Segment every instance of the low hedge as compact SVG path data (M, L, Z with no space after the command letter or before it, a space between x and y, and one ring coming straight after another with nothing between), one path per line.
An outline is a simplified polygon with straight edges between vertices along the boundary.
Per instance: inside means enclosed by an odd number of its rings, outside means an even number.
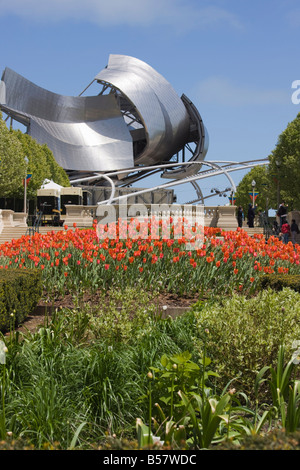
M274 290L279 291L286 287L293 289L295 291L300 292L300 275L280 274L266 274L261 277L259 283L261 288L264 289L270 288Z
M14 326L16 326L23 322L26 317L34 310L42 294L42 274L40 270L34 269L7 269L3 270L0 270L0 331L5 332L9 329L13 319Z
M300 450L300 432L298 431L291 433L287 433L283 430L276 430L269 433L259 435L255 434L247 436L238 444L236 444L233 442L225 442L214 448L214 450L238 450L242 451L261 450L278 450L282 451L287 450Z

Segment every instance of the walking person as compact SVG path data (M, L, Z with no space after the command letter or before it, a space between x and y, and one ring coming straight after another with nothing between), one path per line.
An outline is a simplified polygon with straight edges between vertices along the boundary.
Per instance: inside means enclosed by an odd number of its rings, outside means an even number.
M287 209L288 205L286 205L284 201L280 204L278 211L277 210L277 215L279 218L279 224L280 230L287 213Z
M289 240L289 236L291 231L290 226L287 221L285 217L282 222L281 232L283 237L283 241L286 245L287 244Z
M290 226L291 236L291 240L293 244L294 246L296 242L296 235L300 233L299 228L295 220L296 219L292 219L291 228Z
M249 203L247 216L248 222L249 229L254 227L255 209L253 208L251 203Z
M238 227L242 228L243 225L244 215L242 206L239 206L237 212Z

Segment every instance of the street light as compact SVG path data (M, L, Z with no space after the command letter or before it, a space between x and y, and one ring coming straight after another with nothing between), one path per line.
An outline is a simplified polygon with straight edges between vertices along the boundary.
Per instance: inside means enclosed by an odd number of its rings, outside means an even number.
M27 213L27 173L28 163L29 161L26 155L25 157L25 161L26 165L25 172L24 189L24 209L23 211L26 215Z
M251 186L252 185L253 200L252 203L253 201L253 205L254 207L255 195L255 188L256 184L255 180L252 180Z
M279 174L280 168L280 162L281 161L277 160L274 162L276 163L277 171L277 209L279 208L280 200L280 187L279 178L280 172Z

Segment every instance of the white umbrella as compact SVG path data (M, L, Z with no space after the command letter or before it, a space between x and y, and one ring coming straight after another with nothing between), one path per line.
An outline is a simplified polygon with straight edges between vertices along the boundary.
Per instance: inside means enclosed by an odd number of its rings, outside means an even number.
M60 185L54 182L53 180L45 179L41 187L41 189L56 189L60 191L63 186Z

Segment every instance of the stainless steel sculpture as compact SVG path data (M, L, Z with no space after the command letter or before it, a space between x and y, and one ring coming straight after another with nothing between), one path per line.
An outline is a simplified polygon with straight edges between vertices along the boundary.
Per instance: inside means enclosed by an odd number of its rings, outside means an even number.
M113 95L89 97L68 97L49 92L35 85L13 71L9 69L5 69L0 86L1 109L27 126L29 134L41 144L46 143L52 151L57 162L66 170L105 171L110 168L116 170L133 166L132 143L130 134Z
M46 143L52 151L56 160L73 178L84 177L97 173L118 172L117 180L119 184L128 184L151 174L151 165L157 173L157 165L169 162L175 163L160 171L165 178L179 179L197 173L200 169L208 149L208 137L199 112L185 95L180 98L169 83L149 65L133 57L117 55L110 55L108 65L96 75L91 84L77 97L62 96L39 87L8 68L4 71L0 85L0 107L8 116L26 125L28 133L40 143ZM102 86L97 96L83 96L93 82ZM185 149L191 152L190 165L186 164ZM180 151L183 155L183 166L179 157ZM130 170L123 174L118 170Z

